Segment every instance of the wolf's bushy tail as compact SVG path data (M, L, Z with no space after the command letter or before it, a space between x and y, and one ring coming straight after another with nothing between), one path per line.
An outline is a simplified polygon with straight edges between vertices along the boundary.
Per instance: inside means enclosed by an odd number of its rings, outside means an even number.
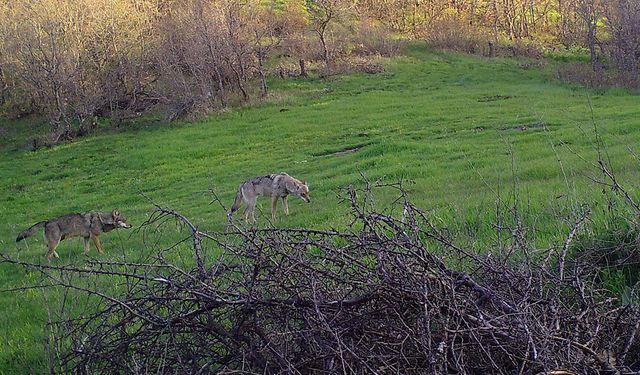
M35 224L29 228L19 234L16 239L16 242L18 242L36 233L36 232L40 227L44 227L44 225L48 222L46 221L42 221Z

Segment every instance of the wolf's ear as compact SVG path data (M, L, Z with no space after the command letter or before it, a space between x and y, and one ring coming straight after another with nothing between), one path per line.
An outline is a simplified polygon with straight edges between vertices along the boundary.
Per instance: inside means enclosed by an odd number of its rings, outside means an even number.
M115 207L112 212L112 216L115 217L120 216L120 213L119 212Z
M302 183L303 185L308 186L308 184L306 180L303 180Z

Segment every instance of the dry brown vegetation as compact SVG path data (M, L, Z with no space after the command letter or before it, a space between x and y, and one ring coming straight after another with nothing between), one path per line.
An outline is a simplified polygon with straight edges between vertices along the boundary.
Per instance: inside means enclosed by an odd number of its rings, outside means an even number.
M333 62L348 57L356 44L350 30L358 23L346 9L354 6L343 1L323 2L302 2L294 0L269 3L253 0L240 2L234 0L146 1L66 0L40 2L10 1L0 4L0 99L6 116L20 116L34 112L45 114L53 127L51 143L81 135L93 129L98 117L110 117L116 125L123 119L137 115L160 103L168 119L174 119L193 113L204 113L268 94L267 76L278 71L278 65L294 62L304 67L304 61L324 59L327 71ZM376 39L359 44L358 54L386 54L393 50L377 31ZM369 26L367 37L377 28Z
M307 75L306 67L321 62L321 76L339 73L352 64L354 56L387 55L397 52L397 38L424 38L433 46L492 56L500 54L540 54L541 48L560 48L577 45L589 49L593 70L601 80L613 75L601 73L605 69L614 68L624 73L628 85L637 85L640 46L640 4L630 0L465 0L452 2L443 0L421 1L393 0L280 0L276 1L200 0L177 1L137 0L73 0L28 2L23 0L8 0L0 3L0 108L6 116L21 116L33 112L45 115L52 126L50 144L92 131L99 117L108 117L116 125L155 106L161 107L168 119L215 110L268 95L268 75Z

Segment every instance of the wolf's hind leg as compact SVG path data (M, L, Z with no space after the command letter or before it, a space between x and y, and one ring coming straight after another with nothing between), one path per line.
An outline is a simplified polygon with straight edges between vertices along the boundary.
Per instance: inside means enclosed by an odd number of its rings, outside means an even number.
M276 218L276 214L278 197L276 196L272 196L272 220L275 220Z

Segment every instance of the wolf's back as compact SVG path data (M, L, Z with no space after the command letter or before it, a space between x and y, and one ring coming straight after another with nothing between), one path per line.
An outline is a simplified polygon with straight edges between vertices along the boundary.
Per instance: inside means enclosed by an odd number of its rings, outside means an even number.
M42 221L35 224L29 228L19 234L16 239L16 243L27 237L31 236L36 233L36 232L40 227L44 227L44 225L48 222L46 221Z

